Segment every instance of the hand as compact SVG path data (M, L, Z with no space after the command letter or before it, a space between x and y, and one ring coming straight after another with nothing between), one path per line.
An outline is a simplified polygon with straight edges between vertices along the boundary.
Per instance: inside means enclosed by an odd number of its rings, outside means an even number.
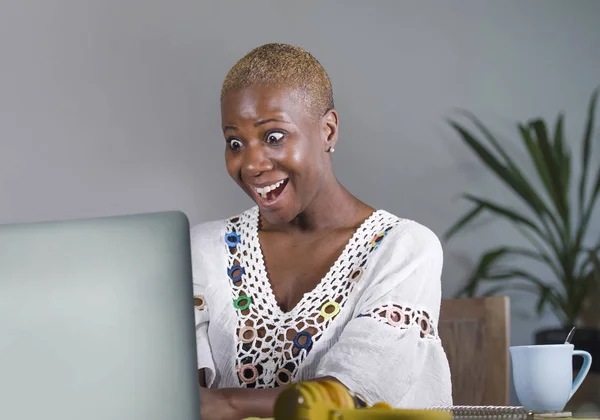
M202 387L200 387L200 404L201 420L238 420L234 409L226 395L217 389L213 389Z

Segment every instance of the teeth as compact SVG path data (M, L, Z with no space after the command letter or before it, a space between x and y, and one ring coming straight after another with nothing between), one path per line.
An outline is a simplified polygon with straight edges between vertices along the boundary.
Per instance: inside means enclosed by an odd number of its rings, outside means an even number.
M274 184L261 188L255 188L256 191L261 197L266 199L269 192L274 190L283 184L285 180L280 180L280 181Z

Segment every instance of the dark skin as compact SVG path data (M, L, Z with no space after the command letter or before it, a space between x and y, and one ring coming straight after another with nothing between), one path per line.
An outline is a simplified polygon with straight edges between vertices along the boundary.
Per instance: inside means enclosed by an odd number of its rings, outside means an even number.
M279 306L284 312L293 309L305 293L310 291L323 279L361 223L373 213L374 209L363 203L347 191L334 176L329 150L336 145L338 137L338 114L333 108L317 118L307 108L300 92L283 87L253 86L226 94L221 103L223 133L227 142L225 156L227 171L236 182L257 204L260 210L259 238L270 283ZM272 417L275 401L282 389L209 389L204 387L204 372L200 371L199 376L203 418L207 420L225 420L249 417ZM287 184L275 202L270 202L259 195L255 189L286 179Z

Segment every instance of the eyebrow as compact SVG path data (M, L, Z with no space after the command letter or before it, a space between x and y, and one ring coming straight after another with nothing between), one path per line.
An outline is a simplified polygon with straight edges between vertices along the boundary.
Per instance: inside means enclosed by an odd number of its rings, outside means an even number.
M284 120L272 118L269 119L261 120L255 123L254 122L254 127L257 127L264 124L271 122L278 122L283 123L290 124L289 122Z
M254 127L258 127L262 125L266 124L270 122L278 122L287 124L291 124L290 122L285 120L273 118L269 118L271 119L266 119L258 121L253 124ZM227 125L223 127L223 131L230 130L238 131L238 127L234 125Z

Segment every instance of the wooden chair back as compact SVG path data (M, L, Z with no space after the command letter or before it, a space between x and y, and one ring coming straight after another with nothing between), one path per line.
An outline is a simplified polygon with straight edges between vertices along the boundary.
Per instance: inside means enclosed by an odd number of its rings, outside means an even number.
M453 389L453 404L458 405L509 405L509 363L510 323L509 298L504 296L493 297L448 299L442 299L439 326L439 334L450 365Z

